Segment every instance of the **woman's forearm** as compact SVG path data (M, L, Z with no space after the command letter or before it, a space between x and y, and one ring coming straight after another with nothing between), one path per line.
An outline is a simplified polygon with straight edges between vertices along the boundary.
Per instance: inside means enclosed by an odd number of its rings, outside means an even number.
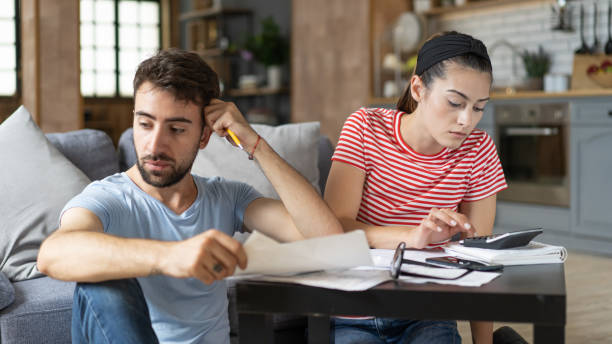
M339 218L345 232L359 229L364 230L369 243L372 248L389 249L395 249L400 242L405 241L408 247L413 247L411 231L415 227L405 226L380 226L370 225L353 219Z

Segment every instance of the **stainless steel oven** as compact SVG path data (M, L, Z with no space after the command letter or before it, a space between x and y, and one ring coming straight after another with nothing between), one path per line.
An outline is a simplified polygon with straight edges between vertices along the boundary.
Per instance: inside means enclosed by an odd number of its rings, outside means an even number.
M570 203L569 166L569 103L549 103L544 104L498 105L494 107L497 146L500 158L509 187L498 194L498 199L503 200L569 207Z

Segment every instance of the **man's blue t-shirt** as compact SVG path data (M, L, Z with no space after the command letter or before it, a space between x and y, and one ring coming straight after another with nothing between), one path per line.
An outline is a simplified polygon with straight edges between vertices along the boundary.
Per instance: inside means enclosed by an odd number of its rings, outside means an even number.
M75 207L87 208L98 216L106 233L129 238L142 238L169 241L184 240L210 229L216 229L232 236L235 231L242 229L245 209L254 200L263 196L247 184L225 180L219 177L207 178L193 175L198 191L197 198L191 206L181 214L176 214L161 202L144 192L123 172L90 184L78 195L68 202L62 212ZM209 286L194 278L181 279L160 275L146 277L138 278L148 305L153 327L161 342L186 343L229 343L229 322L227 312L228 307L225 281L218 281Z

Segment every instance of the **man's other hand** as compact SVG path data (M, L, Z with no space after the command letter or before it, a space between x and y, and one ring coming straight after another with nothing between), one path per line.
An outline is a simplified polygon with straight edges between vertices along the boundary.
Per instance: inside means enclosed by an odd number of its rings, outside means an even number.
M194 277L206 284L210 284L217 280L233 275L236 265L245 270L247 263L247 258L243 246L237 241L224 233L217 230L212 229L183 241L173 242L169 244L169 249L160 258L157 269L152 273L159 273L178 278L185 278Z

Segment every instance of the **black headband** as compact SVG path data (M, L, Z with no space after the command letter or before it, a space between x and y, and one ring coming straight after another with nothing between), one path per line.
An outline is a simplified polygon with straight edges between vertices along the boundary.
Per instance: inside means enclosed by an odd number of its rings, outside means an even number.
M485 59L490 63L490 59L485 46L481 41L465 34L457 33L451 33L431 39L424 44L418 53L417 64L415 74L420 76L429 68L440 62L453 57L470 53L477 55Z

